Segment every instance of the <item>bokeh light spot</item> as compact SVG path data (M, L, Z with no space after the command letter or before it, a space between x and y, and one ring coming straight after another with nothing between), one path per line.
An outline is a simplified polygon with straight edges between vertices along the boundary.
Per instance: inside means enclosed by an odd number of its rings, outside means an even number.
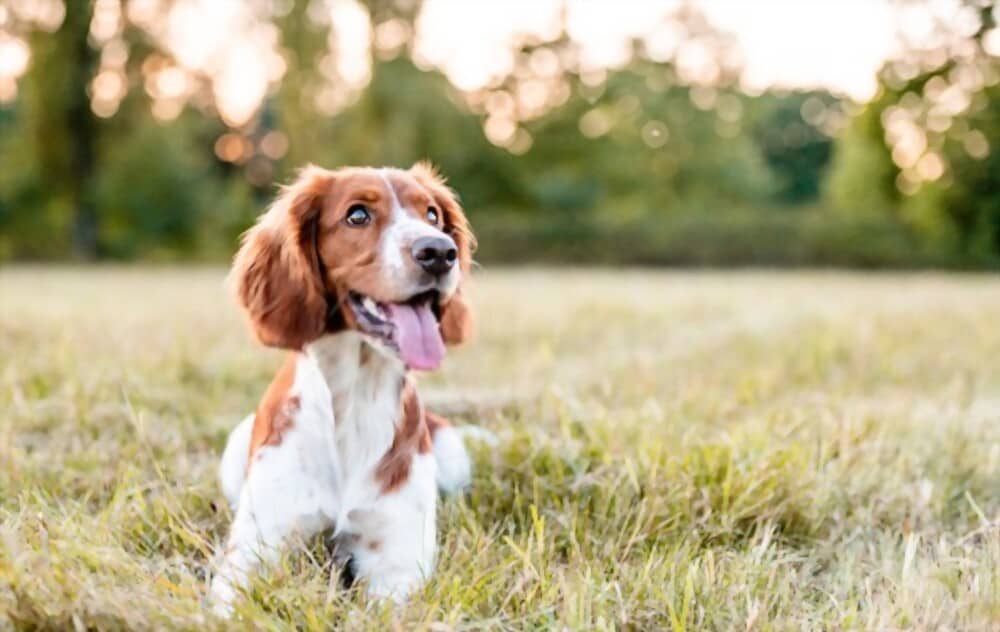
M600 108L595 108L584 114L580 119L579 124L579 128L582 134L589 138L597 138L605 134L611 129L612 123L610 117L607 112Z
M669 131L666 125L662 121L656 120L651 120L644 125L641 131L642 138L646 145L652 148L658 148L664 146L667 142L669 138Z

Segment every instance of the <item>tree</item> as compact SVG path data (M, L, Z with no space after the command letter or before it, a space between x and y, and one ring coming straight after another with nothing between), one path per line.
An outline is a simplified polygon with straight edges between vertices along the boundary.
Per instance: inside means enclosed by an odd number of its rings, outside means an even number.
M890 94L883 94L864 107L850 121L834 145L831 167L827 173L824 185L825 195L833 208L842 213L863 217L897 216L901 197L896 183L900 170L893 162L890 151L885 142L885 129L882 122L882 114L895 97Z
M45 178L38 186L50 187L49 196L71 214L72 247L77 259L92 260L98 256L98 217L93 198L93 180L99 122L91 109L87 89L96 68L98 57L88 40L93 10L92 1L65 2L65 15L59 28L51 34L35 31L31 38L31 47L35 58L24 82L25 98L18 110L36 153L35 178Z
M839 208L894 217L918 230L931 248L980 259L1000 256L1000 210L992 193L1000 188L1000 171L996 149L1000 144L1000 91L996 84L1000 66L996 51L986 51L988 37L997 37L996 10L991 2L965 0L958 10L959 18L939 19L933 45L927 48L920 42L911 42L903 55L886 63L879 73L880 93L853 117L845 134L837 141L833 166L827 182L830 197Z
M777 199L783 203L794 204L812 201L819 196L821 181L829 162L832 151L832 139L821 129L819 124L825 112L834 105L832 96L824 92L813 91L792 93L785 95L768 94L756 99L752 106L764 111L753 124L752 133L754 141L778 183Z

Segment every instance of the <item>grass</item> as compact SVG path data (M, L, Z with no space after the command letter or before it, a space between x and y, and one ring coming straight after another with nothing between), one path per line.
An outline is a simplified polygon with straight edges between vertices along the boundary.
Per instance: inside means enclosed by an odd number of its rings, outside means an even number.
M475 484L465 497L442 502L440 568L403 610L367 600L358 590L342 590L322 542L309 543L256 585L239 610L241 626L264 629L672 629L677 630L998 629L1000 620L1000 280L986 276L487 270L477 280L481 335L472 346L452 353L443 372L423 379L424 399L459 422L487 426L502 438L498 448L477 448ZM214 475L228 430L256 404L280 357L254 346L221 284L224 271L216 269L78 269L12 268L0 276L0 628L228 628L208 615L203 603L211 557L229 522Z

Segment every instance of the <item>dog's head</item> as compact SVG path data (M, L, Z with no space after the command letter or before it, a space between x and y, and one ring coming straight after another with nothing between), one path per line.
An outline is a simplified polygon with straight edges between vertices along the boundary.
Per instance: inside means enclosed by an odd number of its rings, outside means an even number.
M384 352L397 353L408 367L427 371L438 367L444 355L444 345L460 343L471 334L471 314L461 289L468 272L475 243L464 214L454 194L431 166L420 162L408 170L347 167L333 171L311 166L304 169L245 235L233 265L232 276L239 300L248 314L258 339L266 345L296 350L324 335L346 330L357 330Z

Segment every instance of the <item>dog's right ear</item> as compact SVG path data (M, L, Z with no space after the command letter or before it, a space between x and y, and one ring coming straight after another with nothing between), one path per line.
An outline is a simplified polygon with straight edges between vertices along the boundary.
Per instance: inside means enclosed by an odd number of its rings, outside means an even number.
M278 197L252 228L244 234L241 247L235 257L230 277L240 303L246 311L258 340L268 346L297 350L321 336L325 331L328 311L326 285L316 249L318 218L335 176L332 172L310 165L302 170L294 182L282 190Z

